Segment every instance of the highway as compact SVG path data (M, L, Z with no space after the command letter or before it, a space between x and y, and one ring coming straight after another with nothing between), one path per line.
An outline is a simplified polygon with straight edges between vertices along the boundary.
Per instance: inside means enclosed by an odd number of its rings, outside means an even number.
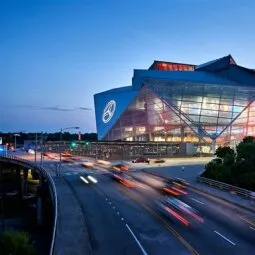
M168 217L160 211L157 201L166 196L158 190L157 183L164 181L160 178L156 177L145 171L132 169L128 174L136 183L135 187L128 187L114 180L109 172L101 167L96 167L89 169L82 167L78 160L72 163L62 163L62 176L71 188L80 206L86 220L89 235L91 248L94 254L161 254L203 254L207 255L222 254L253 254L255 250L255 215L229 203L189 188L187 188L187 194L180 196L182 201L198 211L204 222L195 222L187 226L179 221L174 220L173 217ZM184 172L181 166L172 166L156 169L165 175L176 177L185 177L188 181L204 167L201 165L185 166ZM44 166L54 175L56 159L45 160ZM88 174L98 181L94 183L87 183L82 180L81 175L88 180Z

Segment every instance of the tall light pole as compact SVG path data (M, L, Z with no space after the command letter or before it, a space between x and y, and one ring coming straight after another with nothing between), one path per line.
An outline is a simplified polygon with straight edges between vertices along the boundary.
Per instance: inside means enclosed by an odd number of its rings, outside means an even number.
M14 153L16 150L16 137L21 135L17 133L15 133L14 136Z
M18 136L19 138L20 134L21 133L25 132L25 130L23 130L17 133L15 133L13 134L14 138L14 153L16 150L16 137Z
M60 133L60 138L59 153L59 173L61 169L62 155L62 145L63 141L62 136L63 131L73 129L79 129L79 127L69 127L65 128L61 128Z

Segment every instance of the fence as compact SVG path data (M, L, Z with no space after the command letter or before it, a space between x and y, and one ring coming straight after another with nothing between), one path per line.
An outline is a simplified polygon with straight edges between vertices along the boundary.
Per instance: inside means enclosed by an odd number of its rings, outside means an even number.
M53 203L54 209L53 207L54 212L54 216L53 229L52 237L49 255L53 255L54 251L55 240L57 223L57 218L58 214L57 207L58 203L57 198L57 193L56 188L54 182L52 178L45 169L37 164L35 164L30 161L14 157L10 156L2 156L1 155L0 160L18 164L28 168L31 168L37 170L40 176L45 178L46 181L49 186L51 197Z
M229 191L241 196L248 198L255 198L253 192L252 192L249 190L244 189L231 185L221 182L210 179L203 177L197 176L197 181L203 183L207 184L211 186L213 186L217 188Z

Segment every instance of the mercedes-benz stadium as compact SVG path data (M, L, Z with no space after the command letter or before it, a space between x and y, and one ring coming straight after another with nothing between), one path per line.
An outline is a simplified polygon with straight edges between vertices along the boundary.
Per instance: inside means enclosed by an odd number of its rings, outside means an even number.
M255 136L255 71L238 65L232 57L229 55L200 65L184 64L160 61L155 61L148 70L134 70L132 85L113 89L94 95L97 131L99 140L110 141L144 141L198 143L210 145L232 144L237 142L247 135Z

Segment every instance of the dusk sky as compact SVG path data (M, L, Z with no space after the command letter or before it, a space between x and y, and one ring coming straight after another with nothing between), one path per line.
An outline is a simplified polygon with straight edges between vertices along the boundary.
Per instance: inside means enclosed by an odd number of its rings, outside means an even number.
M108 89L130 85L134 69L147 69L154 60L160 60L199 64L231 53L238 64L251 68L255 68L255 14L255 0L112 0L0 0L0 80L1 95L0 108L0 132L18 132L22 130L37 132L52 132L59 131L61 127L80 126L82 132L96 132L93 95L97 93Z

